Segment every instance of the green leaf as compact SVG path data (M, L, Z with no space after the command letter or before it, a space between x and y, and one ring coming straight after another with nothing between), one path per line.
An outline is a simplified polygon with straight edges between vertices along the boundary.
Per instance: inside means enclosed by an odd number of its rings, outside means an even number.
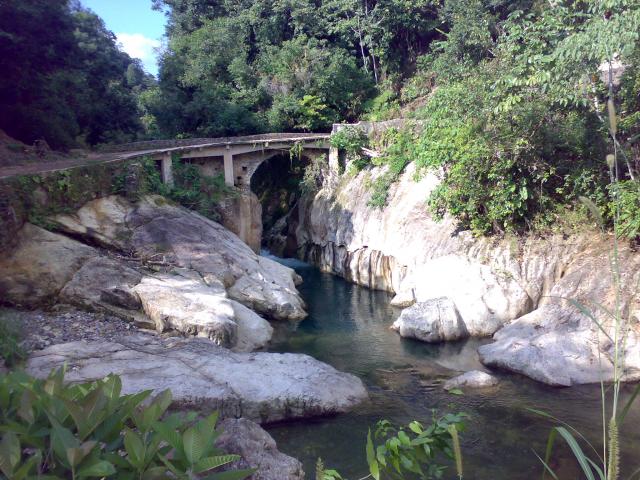
M41 461L42 457L40 450L35 453L29 459L14 472L11 478L13 480L22 480L28 477L30 473L34 470Z
M0 470L10 479L17 464L19 463L21 456L21 448L19 438L12 432L6 432L3 436L0 442Z
M131 430L127 429L124 436L124 445L130 461L132 465L133 465L139 469L143 466L145 454L145 447L142 441L138 435Z
M241 457L238 455L220 455L222 456L209 457L201 459L196 463L195 468L195 473L201 473L240 459Z
M582 449L576 440L570 432L566 428L562 427L554 427L558 432L565 440L571 449L573 453L583 472L588 480L595 480L592 470L590 466L587 458Z
M538 458L543 465L544 466L542 479L543 478L544 480L546 477L546 473L550 474L554 480L559 480L557 476L545 460L543 460L534 450L534 455Z
M175 429L168 425L164 422L156 422L152 425L159 436L177 451L182 452L182 439L179 433Z
M551 429L547 442L544 461L542 462L553 475L555 478L555 475L547 466L550 461L553 450L554 445L557 434L557 429ZM543 471L543 480L545 479L545 471Z
M457 395L459 396L464 395L463 391L459 389L451 389L447 391L450 394Z
M116 469L110 462L103 460L99 460L95 462L82 468L78 472L78 477L106 477L112 475L116 473Z
M371 474L375 480L380 480L380 475L379 466L376 457L371 435L371 431L369 430L367 438L366 449L366 456L370 471Z
M66 450L66 456L69 463L74 468L80 464L87 456L95 446L97 442L93 441L87 441L82 444L78 447L68 448Z
M192 466L193 465L198 462L204 453L204 443L202 438L198 431L193 427L190 427L183 435L183 445L185 456Z

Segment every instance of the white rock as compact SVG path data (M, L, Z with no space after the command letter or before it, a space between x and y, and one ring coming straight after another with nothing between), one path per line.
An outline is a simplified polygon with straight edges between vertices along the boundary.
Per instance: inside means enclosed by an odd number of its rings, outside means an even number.
M196 271L188 269L175 269L175 274L151 274L131 268L122 261L103 256L98 250L61 235L27 224L19 233L18 248L0 260L3 272L0 282L0 292L4 301L27 305L59 301L80 306L91 310L106 311L147 328L154 328L160 332L175 330L184 334L205 337L221 345L240 351L250 351L264 347L270 340L273 330L265 319L230 298L222 282L215 277L209 277L207 284ZM272 267L276 281L284 281L287 272ZM293 308L283 301L281 308Z
M470 371L446 381L443 386L444 390L449 390L466 387L473 388L482 388L491 387L497 385L499 382L498 378L485 372L474 370L476 371Z
M400 316L393 324L391 328L399 332L402 337L413 338L427 342L437 342L460 339L468 336L467 330L456 309L456 305L449 299L445 297L441 297L418 303L403 310Z
M180 276L163 274L155 277L146 277L133 289L140 297L145 313L155 322L157 331L176 330L185 334L203 337L213 340L216 344L226 347L234 346L237 341L237 325L234 320L235 314L232 303L226 296L224 289L218 289L207 286L204 282L194 280Z
M546 305L520 318L502 329L494 336L495 342L479 348L480 359L485 365L502 368L526 375L536 380L555 386L571 386L577 384L594 383L613 380L613 365L610 349L611 343L590 320L574 309L555 305ZM627 364L623 379L630 381L640 379L640 369L638 365Z
M262 423L332 414L348 411L368 398L363 382L353 375L341 372L306 355L267 353L235 353L215 345L208 340L195 338L175 338L162 340L149 335L133 335L117 342L77 342L54 345L32 355L27 362L26 369L30 374L42 378L66 363L68 367L67 380L74 382L94 381L112 373L120 375L123 383L123 393L132 393L150 389L158 391L170 388L177 407L195 409L203 413L219 410L223 417L243 417Z
M89 202L73 215L58 215L53 220L61 228L70 233L98 242L107 247L133 252L140 258L162 259L181 268L195 271L208 283L216 282L224 285L229 297L236 300L260 314L279 320L299 320L305 317L304 304L295 287L296 276L292 270L266 258L257 256L242 240L219 224L196 213L174 205L160 196L147 196L135 204L117 196L111 196Z

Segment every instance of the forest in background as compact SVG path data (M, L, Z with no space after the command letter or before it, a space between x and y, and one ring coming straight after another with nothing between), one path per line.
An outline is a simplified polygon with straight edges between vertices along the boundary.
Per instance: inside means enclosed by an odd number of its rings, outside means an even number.
M625 235L633 239L640 234L640 197L636 177L640 164L640 4L634 0L567 1L515 0L154 0L154 6L168 14L166 42L161 52L159 79L144 73L139 63L118 50L114 37L99 18L73 0L7 0L0 5L0 50L6 73L0 79L0 128L26 143L42 137L57 149L147 138L180 138L245 134L273 131L328 131L333 123L406 117L418 120L421 128L392 131L375 142L384 155L378 159L356 158L356 171L374 164L387 166L383 176L371 184L371 205L383 209L391 185L413 160L420 174L435 170L443 181L428 202L435 215L451 214L477 234L543 230L559 221L580 224L584 219L584 208L577 206L580 196L592 200L606 220L613 216L612 199L622 200L627 221L622 223ZM606 62L610 60L616 81L610 86L606 80ZM614 169L622 180L612 194L610 182ZM342 138L343 144L357 147L367 139ZM619 152L608 164L613 135ZM616 126L609 125L607 107L615 111Z

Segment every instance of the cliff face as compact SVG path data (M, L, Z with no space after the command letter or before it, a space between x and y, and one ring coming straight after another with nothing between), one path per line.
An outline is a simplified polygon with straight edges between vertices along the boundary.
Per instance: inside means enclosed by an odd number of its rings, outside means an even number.
M570 298L592 306L595 302L611 306L614 296L611 281L609 256L613 238L604 238L596 232L572 236L555 235L544 238L474 238L469 232L459 231L451 218L437 223L427 211L425 201L439 180L432 174L415 182L412 164L392 188L387 207L382 210L367 206L370 182L383 172L379 169L364 171L355 177L328 177L317 195L304 197L297 206L266 235L267 244L276 253L294 254L326 270L367 287L395 292L394 304L405 307L415 303L446 297L453 301L467 334L473 336L495 336L496 342L483 348L480 353L486 363L517 371L548 383L563 385L599 381L601 371L610 378L612 368L606 344L608 340L593 323L563 298ZM637 283L640 266L640 256L623 247L620 253L626 313L632 318L637 310L637 297L632 290ZM634 351L639 349L630 347L626 366L629 379L638 376ZM596 365L599 351L606 354L602 366ZM601 312L596 315L603 321L607 320ZM629 335L635 339L635 329Z

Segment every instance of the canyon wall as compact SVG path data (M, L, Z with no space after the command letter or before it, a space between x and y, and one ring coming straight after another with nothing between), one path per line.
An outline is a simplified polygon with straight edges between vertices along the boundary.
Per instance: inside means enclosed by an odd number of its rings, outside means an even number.
M379 210L368 205L371 183L384 172L383 168L366 169L354 177L332 174L327 176L321 189L313 195L308 194L266 234L265 241L274 253L298 256L327 271L369 288L382 289L395 293L393 304L403 307L444 297L453 300L466 334L472 336L494 336L495 342L480 348L481 357L486 364L509 369L551 384L566 385L599 381L601 377L612 378L611 340L567 299L580 302L594 309L594 316L612 328L613 321L595 304L612 307L615 295L611 279L610 255L614 238L593 231L571 234L550 234L546 236L476 238L469 231L460 231L452 218L437 221L429 214L425 202L438 183L437 176L429 174L416 181L412 163L391 190L387 207ZM619 250L623 299L620 310L630 321L627 345L628 351L625 374L629 380L640 376L636 329L638 305L635 289L639 278L640 256L623 244Z

